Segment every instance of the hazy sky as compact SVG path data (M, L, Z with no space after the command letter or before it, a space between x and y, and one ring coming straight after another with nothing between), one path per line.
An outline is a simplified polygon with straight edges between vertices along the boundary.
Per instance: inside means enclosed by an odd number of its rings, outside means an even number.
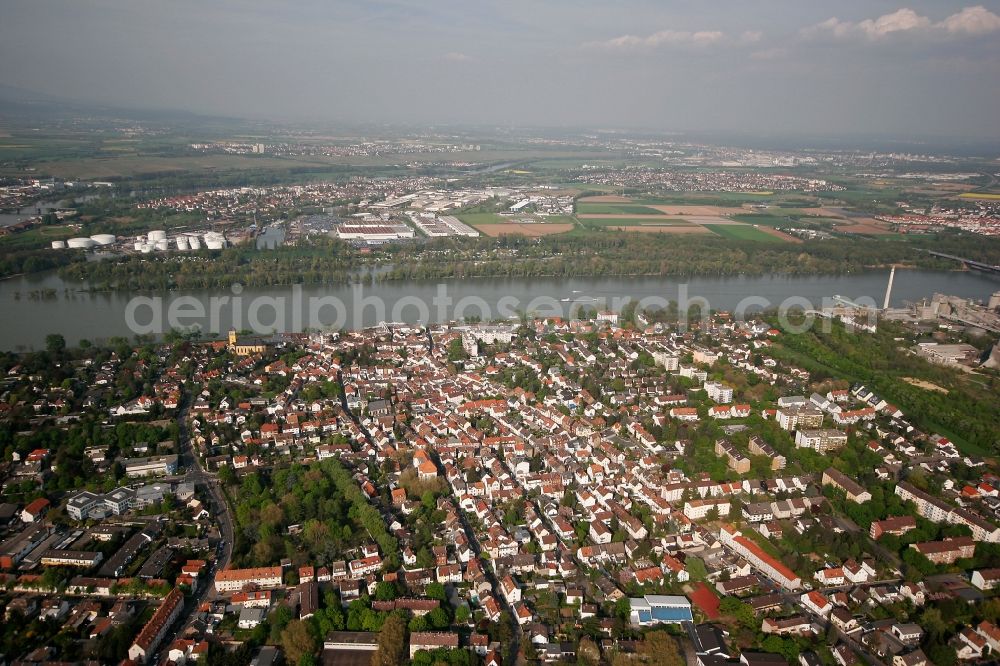
M715 130L811 133L887 133L898 135L1000 136L1000 0L975 4L942 1L878 0L623 0L617 3L582 0L397 0L366 2L268 0L0 0L0 83L83 100L271 119L657 128L663 130Z

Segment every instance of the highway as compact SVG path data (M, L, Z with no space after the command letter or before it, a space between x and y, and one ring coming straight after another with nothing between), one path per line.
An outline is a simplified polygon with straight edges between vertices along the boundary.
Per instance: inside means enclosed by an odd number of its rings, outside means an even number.
M989 272L1000 273L1000 266L996 265L992 265L977 261L953 255L930 250L924 250L929 254L937 257L949 259L963 263L968 267Z

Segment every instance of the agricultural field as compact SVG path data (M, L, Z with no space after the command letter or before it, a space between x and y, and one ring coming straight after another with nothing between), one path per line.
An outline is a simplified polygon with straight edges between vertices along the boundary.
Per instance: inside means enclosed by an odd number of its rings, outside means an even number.
M977 200L1000 200L1000 193L986 193L966 192L958 195L958 198Z
M577 217L583 225L589 227L606 227L622 225L631 226L692 226L690 222L680 219L654 215L642 216L621 215L597 216L582 215Z
M727 218L731 216L745 212L743 207L704 205L657 204L649 206L662 214L714 218Z
M496 213L488 212L473 212L471 213L462 213L455 215L464 223L474 227L486 224L502 224L507 223L508 219Z
M573 218L566 216L552 216L544 217L525 214L510 217L488 212L477 212L456 215L461 221L471 226L487 236L496 237L505 234L520 234L531 237L546 236L570 231L574 229L575 225Z
M610 231L652 233L691 234L706 234L711 233L706 227L692 224L671 225L665 224L644 224L646 225L624 226L610 226L605 228Z
M576 209L577 213L583 215L603 214L626 215L655 215L659 213L656 209L641 205L622 203L600 203L582 202L577 204Z
M837 225L834 230L838 232L868 235L889 235L894 233L888 224L869 218L857 218L848 220L843 223Z
M842 224L846 222L846 218L838 216L821 214L817 212L822 209L810 211L768 209L764 212L735 214L731 219L735 222L740 222L769 228L782 227L786 228L791 227L834 231L837 224Z
M811 226L809 219L800 220L797 215L785 215L766 213L745 213L734 215L732 219L736 221L763 226L774 227L784 227L795 226L793 227Z
M776 208L773 213L757 213L745 202L748 197L767 197L773 193L720 193L726 196L720 200L717 193L710 193L706 196L678 196L679 201L670 201L674 197L652 198L628 198L617 195L603 195L580 198L577 203L577 219L584 228L626 232L695 234L712 233L725 238L773 243L778 242L800 243L799 239L767 226L799 226L796 219L819 213L823 210L810 208L807 214L796 208L780 208L773 201L768 208ZM836 220L826 220L828 227L837 222L849 223L845 217L838 215ZM793 201L799 205L809 206L812 202L799 197ZM781 199L781 203L791 204L792 200ZM801 226L814 226L807 221ZM758 229L755 224L764 224Z
M729 224L727 225L704 225L707 229L720 236L732 239L765 242L786 242L783 238L776 236L750 225L738 224Z
M553 235L568 232L574 229L574 224L568 223L524 224L512 222L496 224L486 223L476 224L475 228L486 236L493 237L510 234L518 234L530 237L537 237Z

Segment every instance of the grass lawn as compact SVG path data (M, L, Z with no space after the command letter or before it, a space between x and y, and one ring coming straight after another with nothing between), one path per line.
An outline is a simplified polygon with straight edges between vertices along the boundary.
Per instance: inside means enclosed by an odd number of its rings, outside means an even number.
M744 240L778 243L787 242L780 238L766 233L750 225L705 225L705 227L720 236L733 239Z

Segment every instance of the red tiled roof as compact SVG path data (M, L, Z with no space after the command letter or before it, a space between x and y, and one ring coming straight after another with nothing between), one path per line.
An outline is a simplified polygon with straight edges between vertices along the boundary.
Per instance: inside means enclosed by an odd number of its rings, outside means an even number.
M782 563L767 553L757 544L753 541L741 535L734 537L734 540L741 544L762 561L768 564L779 574L789 581L800 578L795 573Z

